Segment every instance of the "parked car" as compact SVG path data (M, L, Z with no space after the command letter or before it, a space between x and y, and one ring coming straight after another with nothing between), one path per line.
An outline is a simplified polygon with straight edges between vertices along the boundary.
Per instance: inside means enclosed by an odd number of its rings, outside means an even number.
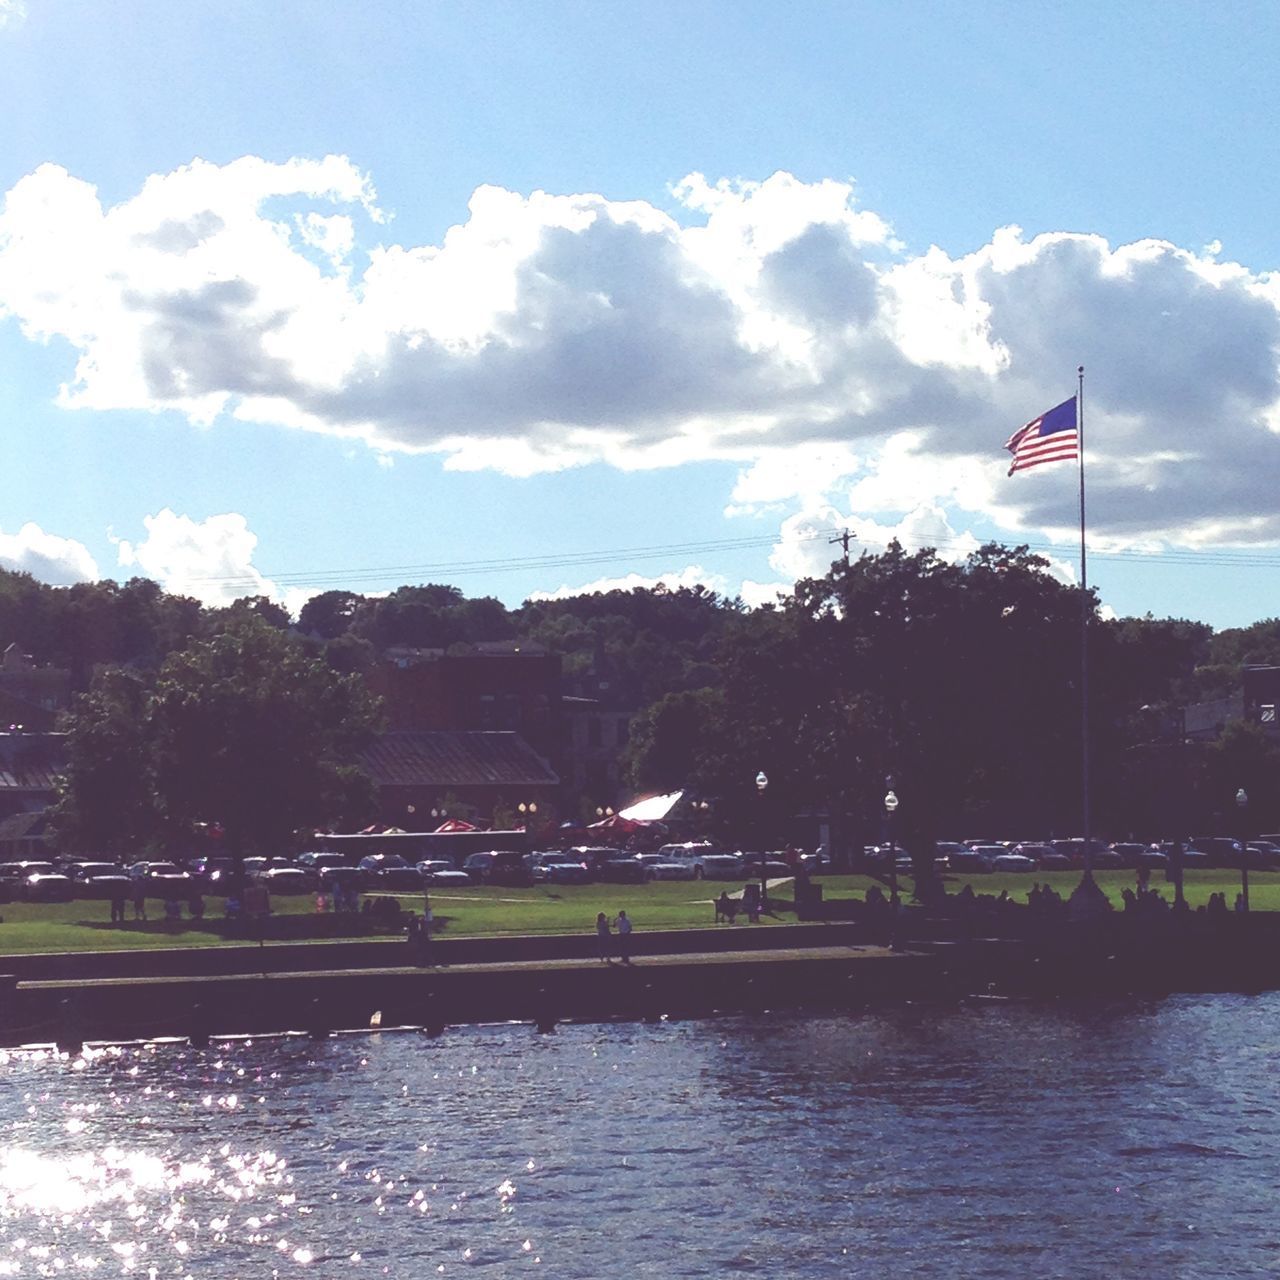
M599 864L596 871L597 879L605 883L631 884L644 882L646 878L644 865L634 857L617 856L616 852L614 857Z
M307 851L297 855L296 864L306 870L317 873L324 867L331 867L348 865L344 856L338 853L323 851Z
M455 870L454 864L449 859L422 859L415 865L419 874L425 881L437 873Z
M1190 842L1192 847L1208 856L1212 865L1227 867L1240 867L1243 850L1241 841L1226 837L1194 836Z
M635 859L643 866L644 876L646 881L694 880L694 869L691 863L671 860L653 852L637 854Z
M517 851L501 850L477 852L468 856L462 867L473 883L524 887L532 883L531 875L523 860L524 855Z
M293 861L283 856L252 856L244 859L244 869L247 877L253 879L260 878L263 873L269 870L276 870L280 869L295 870L299 869Z
M619 851L611 847L597 846L576 846L565 851L570 857L584 863L594 876L598 876L599 870L605 863L620 858Z
M1146 845L1136 842L1115 842L1110 847L1110 851L1121 858L1121 865L1126 867L1135 868L1141 865L1142 856L1149 850Z
M97 899L107 899L120 894L127 894L133 882L117 864L103 862L80 862L67 869L74 884L78 896Z
M1010 852L1030 858L1039 866L1044 866L1043 859L1053 856L1054 852L1052 846L1038 842L1019 842L1013 846Z
M76 887L74 881L69 877L56 872L30 874L21 883L21 895L27 902L70 902L76 895Z
M141 865L145 868L135 879L141 879L145 886L145 891L148 895L163 898L183 898L189 894L194 884L198 884L189 873L172 861L153 861Z
M997 872L1005 872L1026 873L1036 870L1038 864L1036 860L1022 853L1004 852L994 857L992 861L992 871Z
M423 875L424 885L429 885L433 887L468 887L472 882L466 872L450 867Z
M1071 870L1075 865L1070 855L1060 852L1052 851L1041 856L1039 860L1039 866L1042 871L1059 870Z
M1264 869L1273 869L1280 868L1280 846L1273 842L1260 840L1246 842L1246 859L1249 866Z
M737 854L718 851L711 844L690 842L681 844L667 844L657 850L658 855L672 861L687 862L693 867L693 879L741 879L744 875L744 867L742 859Z
M991 865L990 860L982 854L971 849L966 848L948 855L949 869L953 872L964 874L983 873L989 872Z
M48 874L55 873L55 868L52 862L44 860L20 860L12 862L0 864L0 879L4 879L16 884L33 874Z
M985 870L990 871L994 869L996 859L1007 854L1008 850L1003 844L987 843L970 846L970 851L983 861Z
M227 856L201 856L193 860L189 865L190 874L199 881L207 889L223 889L234 876L235 866L234 860Z
M1057 839L1050 842L1055 852L1066 855L1075 867L1083 867L1084 859L1084 849L1085 843L1082 837ZM1095 857L1100 853L1106 851L1107 846L1097 839L1090 839L1090 846Z
M298 867L269 867L258 874L256 880L272 894L291 895L299 895L311 893L314 888L314 879Z
M584 863L565 857L547 857L538 862L532 869L533 880L548 883L573 884L582 884L589 883L592 877L590 872Z
M392 869L404 870L410 868L410 864L399 854L389 853L378 853L369 855L361 859L358 865L359 869L368 873L379 873L385 870Z

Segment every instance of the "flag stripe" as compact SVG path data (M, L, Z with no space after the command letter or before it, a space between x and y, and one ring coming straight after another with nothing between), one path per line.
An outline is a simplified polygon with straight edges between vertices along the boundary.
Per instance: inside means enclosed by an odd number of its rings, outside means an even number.
M1079 456L1079 437L1076 414L1076 398L1073 397L1033 420L1010 437L1005 447L1013 456L1008 475L1045 463L1074 459Z

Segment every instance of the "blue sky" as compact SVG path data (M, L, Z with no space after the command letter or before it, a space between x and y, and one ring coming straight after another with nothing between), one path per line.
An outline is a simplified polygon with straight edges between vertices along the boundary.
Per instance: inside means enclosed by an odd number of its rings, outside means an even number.
M296 607L310 590L442 580L508 600L613 581L703 581L754 602L825 566L840 529L874 551L892 536L954 556L989 538L1033 544L1070 574L1076 553L1074 471L1065 463L1006 479L1001 445L1018 425L1072 393L1076 364L1085 363L1092 579L1115 612L1197 617L1223 627L1269 617L1280 556L1280 287L1274 231L1277 12L1272 6L887 4L265 3L0 1L0 414L9 482L0 491L0 561L54 582L142 573L211 601L263 590Z

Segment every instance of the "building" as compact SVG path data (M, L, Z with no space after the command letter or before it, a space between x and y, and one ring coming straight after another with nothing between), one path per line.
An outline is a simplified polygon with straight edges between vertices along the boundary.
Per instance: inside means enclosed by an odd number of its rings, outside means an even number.
M445 650L394 648L365 676L370 689L383 699L389 728L393 731L471 731L516 733L544 758L554 758L561 740L560 658L539 646L512 642L485 642Z
M431 831L451 817L504 826L550 820L559 797L560 779L548 762L512 731L399 730L383 734L361 754L359 762L378 788L379 823L412 831Z
M32 657L23 653L16 642L8 645L0 657L0 729L46 732L54 729L58 713L69 706L71 691L69 670L37 665Z
M624 781L625 754L638 701L634 688L614 670L604 655L602 646L598 646L590 668L565 682L566 690L562 700L564 727L561 768L566 793L585 810L577 816L588 817L594 808L619 808L627 790Z
M1227 723L1239 721L1256 724L1269 736L1280 737L1280 727L1277 723L1277 707L1280 703L1280 666L1251 665L1241 667L1240 689L1227 697L1189 705L1184 710L1186 738L1194 740L1212 740L1218 736Z
M40 812L53 803L56 797L56 778L66 768L65 733L0 732L0 820L17 814Z

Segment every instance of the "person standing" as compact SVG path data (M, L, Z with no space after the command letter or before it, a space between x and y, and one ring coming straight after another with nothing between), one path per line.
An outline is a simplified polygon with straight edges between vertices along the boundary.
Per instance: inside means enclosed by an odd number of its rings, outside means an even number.
M596 923L597 945L599 959L605 963L610 963L611 941L611 930L609 918L603 911L597 914Z
M632 923L624 909L620 909L615 922L618 937L619 953L623 964L631 964L630 958Z

